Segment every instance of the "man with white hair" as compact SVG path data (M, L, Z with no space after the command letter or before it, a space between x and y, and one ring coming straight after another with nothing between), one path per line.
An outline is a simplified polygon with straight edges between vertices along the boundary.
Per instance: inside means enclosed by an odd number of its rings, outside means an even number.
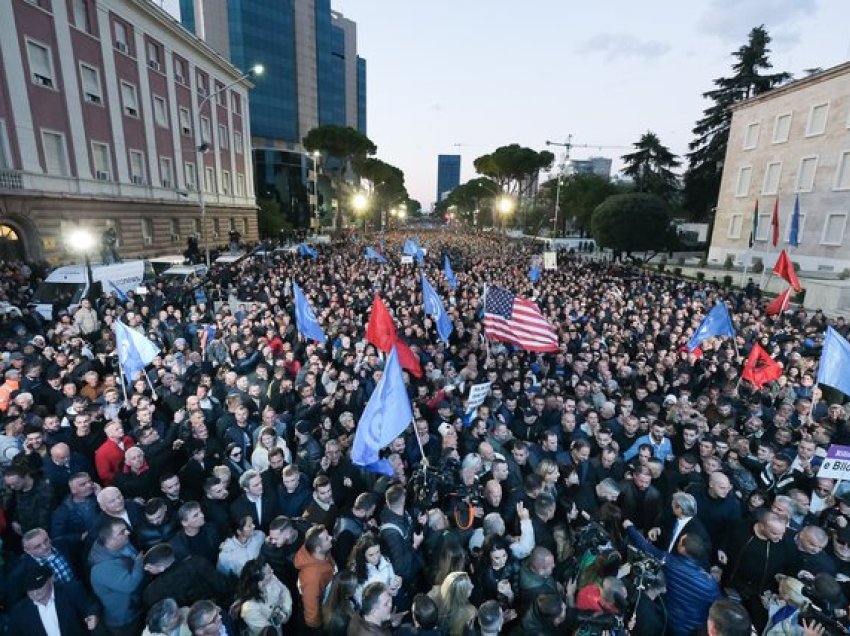
M521 560L530 554L535 545L533 525L530 519L530 514L522 502L516 504L521 531L519 537L514 537L510 546L511 552L516 559ZM486 515L483 520L482 527L475 530L469 540L469 550L475 552L480 550L486 538L493 535L504 536L506 532L505 522L499 513L494 512Z
M673 515L666 514L662 520L661 526L650 529L647 536L662 549L670 553L675 553L679 537L685 534L697 534L702 540L707 554L711 554L711 542L709 534L701 520L696 517L697 509L697 503L694 496L683 492L677 492L672 495L670 508Z

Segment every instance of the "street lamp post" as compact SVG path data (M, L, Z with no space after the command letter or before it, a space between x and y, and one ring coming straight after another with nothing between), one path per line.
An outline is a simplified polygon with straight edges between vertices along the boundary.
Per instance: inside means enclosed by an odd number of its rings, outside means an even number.
M215 97L249 77L262 75L264 71L263 64L256 64L249 71L230 83L214 91L210 91L198 104L194 139L196 152L196 176L198 191L198 200L201 212L202 230L202 239L204 246L206 266L210 267L210 251L207 238L206 207L204 193L205 168L202 164L203 160L203 154L209 150L214 132L210 131L211 140L207 143L201 139L200 125L203 107Z
M366 231L366 224L367 222L365 213L369 203L368 198L364 193L358 192L352 197L351 202L356 214L363 214L363 223L364 235Z
M316 229L316 234L319 235L320 223L319 221L320 215L318 200L318 173L319 159L321 158L321 154L319 150L312 152L313 162L313 207L312 211L315 219Z
M83 229L76 229L70 233L67 239L67 243L70 249L80 254L84 257L86 272L86 282L89 289L93 280L93 275L90 258L90 253L96 243L94 237L90 231Z
M511 197L504 195L497 200L497 209L502 218L503 231L506 231L506 224L508 215L514 210L514 201Z

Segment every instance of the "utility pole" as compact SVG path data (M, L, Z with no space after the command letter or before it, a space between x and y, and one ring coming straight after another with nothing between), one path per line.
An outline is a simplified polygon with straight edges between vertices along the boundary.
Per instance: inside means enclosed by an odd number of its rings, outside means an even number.
M558 146L564 148L564 155L557 178L556 194L553 223L553 237L557 238L558 220L558 214L560 202L560 190L562 181L568 160L569 160L570 150L572 146L572 134L568 134L566 142L554 142L547 140L546 143L547 146Z

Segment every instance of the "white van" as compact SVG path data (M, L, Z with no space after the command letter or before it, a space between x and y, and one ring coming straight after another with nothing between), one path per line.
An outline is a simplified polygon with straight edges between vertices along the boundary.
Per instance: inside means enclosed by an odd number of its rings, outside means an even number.
M196 264L194 265L184 265L174 266L166 270L159 275L158 280L163 281L166 285L175 284L183 284L196 277L201 278L205 278L209 269L204 264Z
M153 257L149 259L154 270L155 275L159 276L161 274L165 271L175 266L183 265L187 261L183 255L176 254L174 255L169 255Z
M84 264L59 267L52 271L42 283L38 286L30 304L43 317L48 320L53 320L53 307L57 306L71 312L75 311L82 299L87 297L94 299L105 293L115 293L121 296L143 284L154 280L154 273L150 262L145 260L136 260L108 265L91 265L91 281Z

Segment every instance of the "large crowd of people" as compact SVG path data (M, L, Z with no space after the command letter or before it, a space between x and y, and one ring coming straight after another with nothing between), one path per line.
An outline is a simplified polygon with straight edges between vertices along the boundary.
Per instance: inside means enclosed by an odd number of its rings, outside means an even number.
M428 252L423 264L401 264L402 233L386 233L369 244L388 258L385 264L364 258L361 238L316 247L318 256L270 250L212 268L209 277L174 288L155 283L119 299L114 293L86 300L47 323L27 308L27 300L45 269L14 262L0 263L0 299L20 308L0 316L0 473L3 477L1 625L10 635L379 635L708 634L712 636L846 633L850 578L850 485L817 475L830 445L850 445L846 397L815 382L825 327L849 335L845 320L799 309L767 317L756 285L730 290L713 281L685 280L610 260L560 252L557 267L530 281L527 270L538 245L491 235L425 231L418 236ZM394 474L374 474L351 462L350 452L361 415L381 377L386 355L365 337L375 294L391 311L399 336L418 357L422 374L403 373L415 418L383 452ZM489 284L533 300L558 334L559 351L538 354L486 337L481 297ZM161 352L137 378L122 375L113 326L118 320L156 343ZM686 343L714 302L727 302L737 337L708 339L693 353ZM758 389L740 378L744 360L756 342L783 366L781 378ZM322 343L303 338L297 328L291 282L302 288L328 338ZM454 324L446 343L422 304L421 273L436 287ZM491 382L487 399L471 414L466 407L471 386ZM449 256L458 284L446 280L443 257Z

